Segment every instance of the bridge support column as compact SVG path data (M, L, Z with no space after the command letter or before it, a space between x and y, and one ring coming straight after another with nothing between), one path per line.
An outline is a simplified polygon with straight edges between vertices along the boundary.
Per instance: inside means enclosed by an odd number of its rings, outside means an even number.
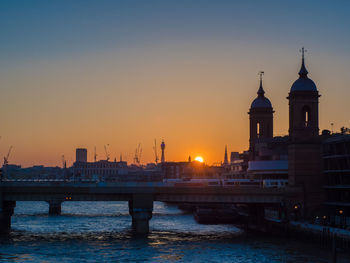
M129 200L129 212L132 217L132 227L136 234L138 234L143 235L148 233L149 231L149 221L152 217L153 207L153 195L149 194L134 194L131 200Z
M49 204L49 215L60 215L61 213L61 207L62 201L56 200L51 200L46 202L50 203Z
M16 203L15 201L2 201L0 198L0 234L6 234L10 232L11 228L11 217L13 214Z
M248 206L249 214L249 222L259 227L263 226L264 222L265 213L264 212L264 206L262 205L256 204L252 204Z

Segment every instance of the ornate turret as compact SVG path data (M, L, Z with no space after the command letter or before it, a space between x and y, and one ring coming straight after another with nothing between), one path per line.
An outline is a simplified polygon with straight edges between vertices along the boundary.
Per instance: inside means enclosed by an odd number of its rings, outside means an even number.
M312 91L317 92L317 89L315 84L312 80L308 78L308 72L305 66L305 51L306 51L303 47L302 50L302 60L301 67L299 73L299 79L296 80L293 84L290 91L291 93L297 91Z
M258 94L257 98L253 101L251 105L251 109L256 108L271 108L272 110L272 105L269 99L264 96L265 92L263 88L262 81L262 77L264 73L264 72L261 71L259 74L260 76L260 83L259 88L257 94Z
M299 73L299 78L294 82L292 86L288 97L289 103L290 120L289 131L291 141L308 139L312 137L317 137L319 132L318 121L318 106L319 94L315 84L308 76L308 72L305 66L305 50L306 49L302 48L302 60L301 67Z
M255 159L255 144L258 139L269 138L273 138L273 115L274 111L273 110L272 105L269 99L265 97L265 92L263 88L262 77L265 72L259 72L260 78L260 83L259 88L257 93L258 95L256 99L252 103L250 109L248 113L250 117L250 146L249 150L251 154L251 160Z

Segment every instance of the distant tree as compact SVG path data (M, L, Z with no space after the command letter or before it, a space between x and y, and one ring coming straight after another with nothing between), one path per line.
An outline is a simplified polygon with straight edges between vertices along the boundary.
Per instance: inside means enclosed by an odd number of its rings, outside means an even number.
M322 131L322 135L325 136L329 136L331 134L330 130L325 129L323 130Z
M341 127L340 132L341 130L341 134L350 134L350 128L344 127L345 126Z

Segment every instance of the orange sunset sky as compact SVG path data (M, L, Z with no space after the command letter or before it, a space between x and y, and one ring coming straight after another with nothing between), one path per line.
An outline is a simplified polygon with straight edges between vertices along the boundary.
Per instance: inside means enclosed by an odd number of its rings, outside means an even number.
M61 155L65 155L69 166L75 160L75 147L87 147L88 159L92 161L95 145L99 159L105 158L103 146L108 144L112 160L121 154L130 163L137 145L141 143L143 150L141 163L154 162L153 144L156 138L159 145L163 138L166 144L166 161L181 161L199 155L209 164L222 161L226 143L229 151L242 151L248 148L248 111L258 89L258 71L265 71L263 83L266 94L274 108L274 135L285 135L288 131L288 103L286 99L291 85L297 79L301 61L300 48L306 46L306 66L320 93L320 129L331 129L330 123L334 122L334 130L339 130L341 126L350 126L349 114L350 80L350 34L348 28L350 18L342 8L329 2L309 1L300 8L300 3L289 4L272 1L263 6L254 1L239 4L232 1L155 1L147 5L143 2L123 1L90 1L58 2L36 1L31 4L0 3L0 20L2 40L0 46L0 136L0 155L5 156L11 144L14 148L8 161L25 166L37 164L61 165Z

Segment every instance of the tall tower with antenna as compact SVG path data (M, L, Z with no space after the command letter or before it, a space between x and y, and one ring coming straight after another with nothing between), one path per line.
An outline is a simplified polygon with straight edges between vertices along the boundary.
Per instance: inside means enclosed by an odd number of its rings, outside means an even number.
M164 163L165 161L165 145L164 140L162 140L161 147L161 152L162 150L161 157L161 163Z

